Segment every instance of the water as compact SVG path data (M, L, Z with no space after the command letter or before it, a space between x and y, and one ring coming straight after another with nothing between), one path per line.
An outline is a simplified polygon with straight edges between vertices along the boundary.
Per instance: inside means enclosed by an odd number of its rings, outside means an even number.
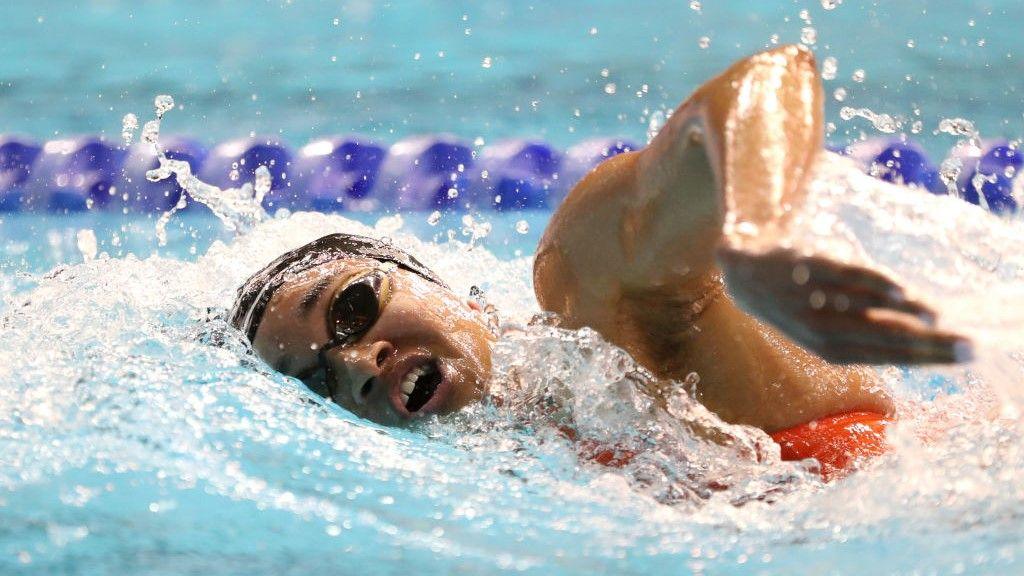
M522 215L494 217L491 234L474 245L443 240L465 224L449 216L432 226L426 214L381 218L375 228L415 251L465 294L476 284L499 310L505 335L496 352L499 379L516 371L542 393L565 397L568 414L525 417L511 409L480 408L411 431L387 429L356 419L258 362L221 317L237 284L266 259L327 231L371 232L365 225L336 216L300 214L259 224L252 233L234 241L213 218L191 215L173 222L167 247L154 247L151 220L128 226L110 214L59 221L67 227L44 253L28 260L73 262L46 273L41 263L8 275L0 367L3 453L0 558L2 571L125 573L348 571L391 573L401 565L426 573L511 571L577 573L596 569L628 573L690 569L721 573L843 571L869 553L892 571L1003 572L1020 569L1022 494L1015 479L1024 471L1020 425L1003 408L1016 406L1023 358L1015 321L996 331L1024 289L1018 252L1000 243L990 246L969 227L934 235L904 226L899 206L916 213L915 220L982 227L994 241L1021 228L964 204L882 184L837 161L820 167L814 220L793 235L809 246L824 223L844 233L825 237L831 249L898 267L919 291L956 292L962 307L947 299L951 320L999 338L982 339L986 365L942 370L881 370L896 391L904 418L892 436L898 449L848 480L824 487L799 465L779 462L763 432L724 424L681 395L674 398L669 419L632 391L631 383L644 379L623 355L591 335L528 324L537 311L530 286L529 249L547 214L531 214L527 236L516 231ZM549 425L569 416L586 436L631 447L656 439L645 458L621 470L581 463L574 447ZM952 243L942 275L915 254ZM75 244L85 228L94 232L97 256ZM135 254L109 257L113 233ZM434 231L443 241L425 244L403 231ZM696 440L689 429L714 430L723 443ZM974 287L956 281L968 272L979 280ZM980 250L996 260L977 261Z
M563 148L592 136L623 136L642 142L649 113L674 106L695 87L734 60L778 42L800 42L806 10L817 35L813 47L821 60L830 56L836 59L837 76L825 84L827 95L842 87L847 93L845 102L828 101L828 120L838 126L831 138L843 143L864 133L878 135L868 121L840 119L842 105L925 123L920 138L937 159L954 143L950 137L932 135L942 117L973 119L983 136L1019 137L1024 130L1018 21L1024 21L1024 5L1013 0L966 0L952 5L934 0L894 2L705 2L695 11L686 1L638 0L624 10L621 2L488 2L265 0L239 8L225 1L185 0L138 4L129 0L86 0L64 10L49 9L29 0L6 1L0 31L0 132L23 132L36 137L101 132L118 141L123 115L148 111L155 94L173 93L180 107L173 131L194 134L209 143L252 133L276 135L297 147L323 134L362 132L391 143L403 136L442 131L488 142L511 137L542 137ZM857 69L866 75L860 84L850 78ZM708 49L698 48L700 38L708 37ZM611 82L618 88L611 95L604 88Z
M942 321L975 337L980 359L968 367L879 371L894 390L903 417L891 436L895 450L845 481L823 486L800 464L779 462L763 432L724 424L679 394L664 414L635 392L644 372L591 332L569 333L537 321L530 276L532 252L550 214L366 214L354 219L311 214L255 219L241 238L204 209L178 214L166 221L166 244L156 237L157 218L90 213L66 217L27 214L3 217L0 231L0 573L176 574L439 573L862 573L867 559L885 573L1020 573L1024 556L1023 430L1018 422L1024 364L1024 267L1020 247L1024 227L961 202L882 184L833 159L817 167L813 209L799 216L790 241L889 269L944 312ZM41 138L81 131L133 138L159 94L175 94L174 127L210 141L252 132L280 133L293 144L330 132L364 131L390 142L403 135L442 130L484 140L537 134L563 146L593 135L644 136L695 85L736 57L777 41L812 41L819 55L837 59L826 94L843 89L851 120L830 102L836 138L922 121L925 144L941 152L962 138L1021 135L1016 45L1019 2L966 2L957 10L918 0L885 7L856 2L752 3L597 3L566 10L565 4L304 2L229 3L186 1L147 4L103 0L54 11L21 1L5 5L0 73L0 131L24 131ZM239 282L270 258L321 234L340 230L388 235L436 268L461 295L477 287L499 312L503 336L495 354L499 386L514 373L531 383L514 406L555 394L565 407L553 415L484 406L413 430L387 429L361 421L264 366L222 321ZM620 470L588 464L552 426L571 419L586 437L646 451L638 461ZM718 442L698 440L692 429L711 431Z

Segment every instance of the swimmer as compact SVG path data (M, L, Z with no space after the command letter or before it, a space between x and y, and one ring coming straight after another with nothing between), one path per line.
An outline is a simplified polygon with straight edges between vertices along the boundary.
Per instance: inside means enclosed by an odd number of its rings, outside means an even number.
M849 265L821 254L804 254L782 245L792 212L805 200L805 183L823 148L823 93L812 54L803 47L786 46L746 58L705 84L683 103L646 148L607 159L579 182L555 212L535 253L534 286L540 307L559 316L563 328L590 327L627 352L660 379L682 382L691 373L699 374L694 396L724 421L761 428L781 445L783 459L818 458L826 477L849 468L858 458L883 451L885 426L894 416L892 399L867 364L953 363L970 359L970 341L936 329L933 311L907 298L902 288L879 271ZM449 413L487 397L494 338L477 303L457 297L440 278L412 256L381 241L335 233L279 257L240 287L231 322L246 335L257 353L278 371L295 377L357 415L388 425L400 425L423 415Z

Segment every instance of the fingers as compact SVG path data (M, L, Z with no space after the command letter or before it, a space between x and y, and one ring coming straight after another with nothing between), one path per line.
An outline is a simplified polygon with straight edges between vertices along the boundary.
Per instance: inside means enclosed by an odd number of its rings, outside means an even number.
M867 314L856 316L829 313L820 315L808 322L815 327L814 333L824 336L811 344L815 352L833 363L846 363L943 364L965 362L973 358L973 348L970 339L954 333L936 330L910 317L886 311L871 310Z
M905 292L895 281L878 271L863 267L842 264L820 257L813 256L799 259L793 266L793 281L799 284L801 279L806 277L805 283L812 283L842 286L850 290L856 290L880 294L894 300L905 299Z
M966 362L973 358L971 341L960 335L935 329L936 313L922 302L908 299L902 287L881 272L813 256L801 256L790 249L778 249L758 255L724 247L718 252L730 291L747 309L781 329L789 337L807 349L834 363L918 364Z
M818 284L807 287L807 303L812 309L819 310L830 309L836 312L857 315L873 310L883 309L909 315L928 325L934 325L936 318L936 314L931 308L920 302L899 297L894 297L891 292L881 293L874 291L851 289L847 286L831 284Z

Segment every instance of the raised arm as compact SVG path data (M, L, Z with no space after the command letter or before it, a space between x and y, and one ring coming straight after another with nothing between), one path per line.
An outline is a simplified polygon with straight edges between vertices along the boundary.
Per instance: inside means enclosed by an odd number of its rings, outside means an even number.
M961 359L967 342L932 330L933 315L926 307L907 301L900 288L882 274L819 256L810 257L780 246L792 209L804 203L807 178L822 150L823 93L812 54L804 47L786 46L746 58L702 86L678 108L650 145L638 152L619 155L603 163L577 185L553 217L539 247L535 267L535 290L543 308L559 313L570 326L591 326L613 341L624 317L623 301L655 301L662 292L684 311L678 322L687 323L686 309L699 311L721 286L723 271L730 293L744 310L770 322L804 347L835 362L946 362Z

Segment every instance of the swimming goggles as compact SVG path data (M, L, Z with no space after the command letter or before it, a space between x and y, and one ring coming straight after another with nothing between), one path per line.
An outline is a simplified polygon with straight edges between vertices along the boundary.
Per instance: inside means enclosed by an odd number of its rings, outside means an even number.
M375 269L350 281L337 291L332 298L326 317L327 329L330 339L318 349L318 365L310 375L298 377L310 388L334 400L335 396L335 378L327 355L333 351L355 342L375 324L392 295L392 284L390 276L383 270ZM371 385L369 379L363 386L367 388Z

